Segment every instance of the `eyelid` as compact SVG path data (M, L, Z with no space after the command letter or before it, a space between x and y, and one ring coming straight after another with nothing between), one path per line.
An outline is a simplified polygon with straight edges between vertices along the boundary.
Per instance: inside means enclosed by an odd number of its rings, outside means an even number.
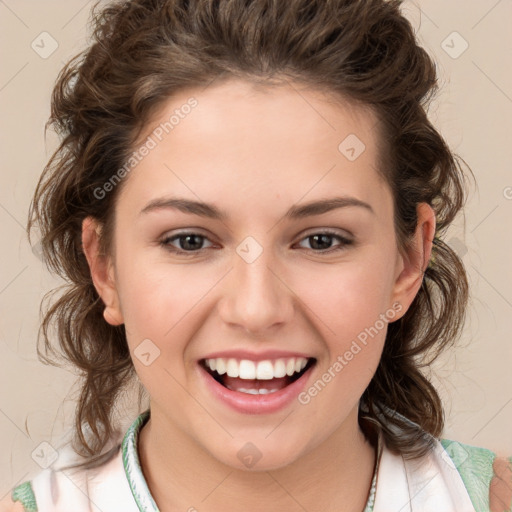
M334 228L330 228L327 227L323 228L315 228L309 229L304 232L300 235L299 240L303 239L316 234L326 234L342 238L344 240L353 242L355 237L349 231L345 230L341 230Z
M178 237L180 236L193 235L198 235L203 237L211 241L212 237L208 232L201 228L192 227L190 228L184 228L175 230L171 230L167 231L162 235L159 238L160 241Z

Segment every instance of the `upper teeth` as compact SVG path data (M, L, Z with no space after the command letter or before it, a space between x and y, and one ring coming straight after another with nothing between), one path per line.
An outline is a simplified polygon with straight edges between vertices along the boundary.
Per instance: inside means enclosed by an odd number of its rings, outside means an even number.
M248 379L269 380L275 378L281 378L286 375L290 376L303 370L309 359L301 357L286 358L288 359L266 360L256 362L244 359L241 360L221 358L205 359L206 366L222 375L226 372L229 377L237 377L241 379Z

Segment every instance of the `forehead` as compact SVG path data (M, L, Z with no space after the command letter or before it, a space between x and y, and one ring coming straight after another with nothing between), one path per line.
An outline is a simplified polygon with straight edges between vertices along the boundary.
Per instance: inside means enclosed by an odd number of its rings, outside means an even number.
M248 196L269 193L296 202L310 191L318 196L326 195L336 188L339 193L348 192L366 201L376 200L384 185L378 175L377 126L376 117L370 109L328 93L290 82L277 86L264 86L238 80L228 80L205 87L182 90L163 102L147 124L139 141L139 145L151 140L152 148L130 174L128 190L148 200L159 192L175 190L198 197L215 195L223 200L245 201Z
M227 79L221 82L213 82L207 86L180 90L159 105L143 131L144 138L157 128L171 121L173 135L183 135L181 142L189 135L194 139L204 136L203 143L212 137L220 135L224 141L229 141L229 135L236 135L240 138L248 135L254 138L275 140L276 131L280 140L287 137L297 139L298 131L315 142L322 133L326 138L330 135L339 139L348 129L370 143L377 126L377 118L371 107L343 97L333 91L321 90L306 85L288 81L273 85L268 85L235 79ZM192 109L188 106L192 99L197 104ZM301 124L295 124L300 117ZM232 128L236 128L237 132L233 132Z

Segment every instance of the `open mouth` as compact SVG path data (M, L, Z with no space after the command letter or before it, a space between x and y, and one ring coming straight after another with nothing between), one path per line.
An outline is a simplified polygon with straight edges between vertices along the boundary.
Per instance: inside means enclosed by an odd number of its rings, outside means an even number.
M279 392L302 377L316 362L315 358L294 357L272 361L268 360L257 362L246 360L240 360L220 358L212 359L201 359L200 364L207 373L220 384L231 391L255 395L261 395Z

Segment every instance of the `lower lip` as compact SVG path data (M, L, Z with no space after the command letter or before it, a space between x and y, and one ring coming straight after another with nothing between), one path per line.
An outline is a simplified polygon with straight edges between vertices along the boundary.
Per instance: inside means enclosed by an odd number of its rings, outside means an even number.
M228 406L237 411L246 414L268 414L276 412L283 409L299 396L305 387L314 365L309 368L301 377L281 390L271 393L259 395L255 395L231 390L219 383L199 364L199 372L206 385L213 395Z

